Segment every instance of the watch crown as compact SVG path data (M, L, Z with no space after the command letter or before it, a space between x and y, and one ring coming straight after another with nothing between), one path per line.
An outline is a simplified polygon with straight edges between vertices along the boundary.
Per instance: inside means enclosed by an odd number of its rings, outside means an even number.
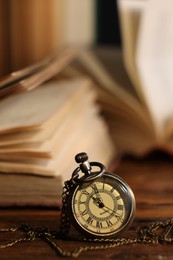
M86 174L84 175L89 175L91 172L91 167L89 162L88 161L88 155L84 152L77 154L75 157L76 162L79 163L80 163L80 170L84 173Z
M88 160L88 156L85 152L81 152L81 153L76 154L75 159L76 163L80 164L79 165L73 172L72 175L72 179L75 179L76 181L85 182L90 181L102 176L102 175L105 171L105 166L102 164L98 162L89 162ZM96 167L95 166L100 168L100 170L98 171L94 171L92 170L92 166ZM83 176L79 178L79 173L80 171L85 174Z
M75 156L75 161L78 163L82 163L88 160L88 155L84 152L82 152L78 154Z

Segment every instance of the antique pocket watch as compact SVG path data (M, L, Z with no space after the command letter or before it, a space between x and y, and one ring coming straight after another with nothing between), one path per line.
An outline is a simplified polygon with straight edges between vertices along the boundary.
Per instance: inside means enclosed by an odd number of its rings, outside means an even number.
M157 221L148 226L141 227L138 231L138 235L134 238L115 238L129 227L133 220L135 211L135 199L131 188L118 176L112 173L107 173L104 166L98 162L88 162L88 157L86 153L81 153L76 155L76 162L80 164L74 171L70 180L66 181L63 189L62 198L63 204L61 213L60 230L51 230L45 227L39 228L34 228L27 224L21 224L20 226L7 228L0 228L0 233L15 232L24 232L25 236L20 237L5 244L0 244L0 249L12 246L19 242L33 241L37 238L41 238L49 244L56 252L65 257L77 257L83 252L97 250L101 250L110 248L114 248L120 245L130 245L138 243L145 244L159 244L157 243L173 245L173 239L172 233L173 225L173 218L165 221ZM96 245L91 244L91 246L86 245L80 246L70 251L64 250L61 246L54 241L58 239L63 240L63 239L81 241L100 242L104 242L104 244ZM78 231L78 236L74 235L73 231ZM100 169L99 171L95 171L95 167ZM81 172L85 174L80 176Z
M106 172L104 165L98 162L88 162L88 157L86 153L78 153L75 158L76 162L80 164L73 172L71 180L66 181L63 196L63 205L61 219L61 229L65 234L69 232L69 227L72 225L78 232L86 237L93 238L109 238L116 237L128 228L133 221L135 210L135 200L134 195L130 187L118 176L112 173ZM81 178L80 175L81 172L85 174ZM100 168L96 172L95 168Z

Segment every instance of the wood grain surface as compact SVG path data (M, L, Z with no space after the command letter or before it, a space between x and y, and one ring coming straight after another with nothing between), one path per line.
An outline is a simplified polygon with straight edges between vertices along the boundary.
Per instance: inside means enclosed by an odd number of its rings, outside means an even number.
M122 235L123 237L132 238L136 237L139 228L143 226L148 226L157 220L165 220L173 218L173 164L171 160L143 160L139 161L126 159L122 161L115 171L120 176L130 185L135 194L137 206L136 212L136 216L132 225L129 230ZM158 244L154 245L142 244L130 245L122 246L102 251L101 250L83 253L79 257L79 259L89 259L89 257L96 260L109 259L111 260L116 259L126 260L124 259L161 260L173 260L173 244L167 245L162 245ZM36 208L38 209L26 208L19 209L15 208L10 208L8 209L0 209L0 228L14 227L23 223L27 223L36 228L37 227L46 226L52 229L59 229L60 211L53 209ZM0 260L10 259L19 260L35 259L40 260L49 259L63 259L51 248L43 240L37 239L31 242L19 243L12 247L0 249ZM72 241L63 241L57 241L63 248L70 251L74 250L74 248L85 245L93 245L93 243L88 243ZM0 244L5 243L19 237L22 234L16 233L0 233Z

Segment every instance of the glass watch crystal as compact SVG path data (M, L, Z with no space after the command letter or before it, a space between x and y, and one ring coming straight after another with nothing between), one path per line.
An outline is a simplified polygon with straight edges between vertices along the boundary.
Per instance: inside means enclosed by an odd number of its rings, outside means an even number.
M76 183L71 191L68 203L70 210L70 218L72 223L77 230L87 236L94 237L105 237L110 238L118 235L129 227L133 220L135 211L135 198L133 193L131 189L127 183L123 181L120 177L113 173L109 173L105 171L105 167L101 164L96 162L89 163L86 156L85 160L80 153L81 159L78 161L82 164L73 172L73 178ZM96 166L100 168L100 171L93 171L93 166ZM85 175L79 178L79 173L81 170L81 168Z

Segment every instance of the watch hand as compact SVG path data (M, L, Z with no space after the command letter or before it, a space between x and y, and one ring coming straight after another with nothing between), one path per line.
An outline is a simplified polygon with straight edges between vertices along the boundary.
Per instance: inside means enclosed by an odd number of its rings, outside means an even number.
M110 213L108 212L110 211L103 208L101 209L104 211L99 214L102 215L106 213Z
M103 208L104 206L103 202L99 199L101 198L98 198L92 197L94 204L98 206L99 208Z
M97 198L99 198L102 202L102 199L100 195L99 191L95 183L94 182L91 186L93 189Z
M104 208L107 208L108 210L113 212L114 214L115 212L115 217L118 217L116 218L120 220L121 219L119 214L115 211L108 207L104 205ZM103 210L104 210L104 209L103 208ZM106 212L106 211L105 210L105 212Z
M114 212L115 213L117 212L112 209L104 205L104 207L108 209L108 210Z
M101 215L107 212L110 213L110 211L116 214L117 215L118 215L115 211L107 207L103 204L104 206L103 207L104 212L100 213L100 215ZM104 208L107 208L107 210L105 209Z

